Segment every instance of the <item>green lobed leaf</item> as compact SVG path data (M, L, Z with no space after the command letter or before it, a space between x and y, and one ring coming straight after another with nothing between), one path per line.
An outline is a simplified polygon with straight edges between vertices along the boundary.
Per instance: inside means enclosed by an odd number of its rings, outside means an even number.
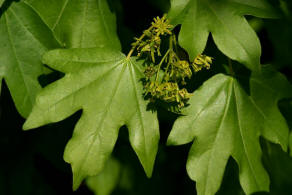
M119 162L120 161L118 161L112 157L106 162L106 163L105 167L101 173L96 176L90 177L86 179L86 183L89 188L93 191L95 195L110 195L117 186L120 178L121 166Z
M3 77L7 84L17 109L22 116L25 117L29 114L34 103L36 94L41 88L37 79L44 71L41 60L41 56L49 49L55 48L59 46L50 29L46 25L38 16L36 12L29 6L22 2L14 3L5 11L1 17L0 22L0 75Z
M205 48L210 31L217 46L225 55L246 65L250 70L259 70L260 66L261 46L258 38L256 34L245 19L244 15L250 15L265 18L273 18L279 16L265 0L172 0L171 2L172 6L169 12L169 19L175 24L182 24L181 30L179 36L179 42L183 48L187 50L192 61L198 54L202 54Z
M66 147L64 157L65 161L71 164L73 171L73 188L77 189L84 177L97 175L103 168L106 161L109 157L117 140L119 128L125 124L129 130L129 138L132 146L139 158L143 166L148 177L151 177L154 162L157 151L159 136L159 129L156 114L146 110L147 104L142 95L143 89L140 79L142 78L143 74L140 68L140 64L133 59L128 59L122 54L114 50L103 48L89 48L87 49L79 49L57 50L51 51L46 54L43 59L43 63L47 64L51 67L62 72L66 73L65 77L55 82L42 90L37 97L33 110L24 125L24 129L29 129L38 127L47 124L60 121L68 117L77 111L83 109L82 115L75 128L73 136Z
M120 50L121 48L120 42L117 36L116 22L115 15L110 10L106 0L26 0L26 2L32 6L39 14L41 17L52 30L55 34L57 38L62 44L68 48L80 48L103 47L112 47Z
M5 0L0 0L0 7L1 7Z
M209 80L198 90L193 95L189 102L190 106L186 108L184 112L185 116L180 117L175 123L168 140L168 145L179 145L188 143L194 140L187 162L187 170L190 177L197 182L197 191L199 195L212 195L216 193L220 186L224 172L225 167L230 156L234 158L239 166L239 177L241 186L247 195L259 191L269 191L269 178L261 163L261 156L262 154L259 142L259 136L263 136L271 142L278 143L285 149L287 148L288 136L287 126L279 112L277 106L277 101L282 98L291 94L284 93L288 83L279 73L265 71L262 75L253 75L251 82L251 88L252 96L249 97L234 78L220 74L215 76ZM283 87L278 89L281 93L271 94L270 89L277 90L278 85L283 85ZM268 104L270 108L265 108ZM272 77L264 77L268 75ZM267 84L270 88L266 88Z
M289 133L289 128L287 123L285 119L278 108L278 104L279 100L292 97L292 87L288 80L283 75L278 72L274 71L271 67L264 67L260 73L253 73L250 80L250 84L251 98L255 106L264 119L263 127L262 132L264 137L269 140L273 142L281 145L283 150L287 152Z
M245 93L240 87L236 80L231 77L225 76L220 74L207 81L201 89L194 93L190 101L190 106L187 110L188 115L177 120L169 137L168 144L183 144L196 139L190 151L187 166L188 173L192 179L197 182L197 192L201 195L208 195L214 194L219 188L228 159L231 155L239 164L241 185L247 194L257 191L267 191L269 184L268 176L262 166L260 161L261 151L259 143L259 137L260 133L257 124L259 117L253 105Z
M61 42L68 47L97 47L111 46L117 49L121 48L116 34L115 17L110 11L106 1L104 0L75 0L61 1L57 0L45 1L41 0L37 1L31 0L27 0L17 3L13 3L3 15L0 20L0 53L0 58L1 62L0 69L0 73L7 83L17 108L20 113L23 117L27 117L32 108L36 95L41 88L37 80L40 75L46 73L46 69L42 66L41 57L46 50L61 47Z

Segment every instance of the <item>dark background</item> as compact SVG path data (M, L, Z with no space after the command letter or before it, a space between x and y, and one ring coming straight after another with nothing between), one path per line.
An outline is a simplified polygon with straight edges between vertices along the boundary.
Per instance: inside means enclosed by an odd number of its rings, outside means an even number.
M70 138L75 125L81 115L81 111L61 122L23 133L22 128L24 120L17 112L5 82L3 83L0 101L0 195L62 195L66 194L83 195L92 195L84 183L76 192L72 192L72 177L70 165L63 161L63 153L66 143ZM121 128L119 138L113 154L121 163L128 173L126 180L122 179L113 194L118 195L128 194L133 195L141 194L174 195L196 195L195 183L188 178L185 166L190 145L167 147L165 144L173 123L177 116L159 107L158 112L160 124L161 139L152 179L147 179L139 162L129 143L127 130L125 127ZM247 17L254 27L261 41L263 53L262 58L262 64L270 64L287 76L291 82L292 76L292 14L283 11L283 18L276 20L264 20ZM161 16L169 9L169 0L109 0L111 8L117 14L118 32L125 54L129 51L134 36L139 36L143 30L147 28L155 16ZM263 161L271 179L271 193L257 193L258 194L292 195L292 159L277 146L261 139L262 146L264 153ZM227 58L219 52L210 37L206 51L208 55L215 58L214 65L210 71L203 71L190 81L189 90L194 90L214 74L225 72L224 65L228 63ZM230 158L225 174L223 183L218 195L235 195L243 194L238 181L238 168L234 160ZM240 78L243 87L248 91L248 79L250 72L239 64L233 62L236 75ZM292 112L290 100L282 100L279 105L290 126L292 125ZM60 77L59 72L50 75L42 76L39 80L44 86ZM271 0L275 7L279 7L279 0ZM288 10L292 7L291 1L287 0ZM8 7L11 1L6 1L5 7Z

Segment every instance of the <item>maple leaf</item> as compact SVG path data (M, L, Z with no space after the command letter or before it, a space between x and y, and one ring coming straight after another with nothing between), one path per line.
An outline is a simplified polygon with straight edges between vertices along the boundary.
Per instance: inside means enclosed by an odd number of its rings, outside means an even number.
M280 73L274 70L269 66L263 66L261 73L252 73L250 80L250 87L251 99L257 109L264 119L262 132L265 138L273 142L281 145L283 150L287 151L289 135L289 128L287 123L285 119L281 113L278 107L278 102L283 99L292 97L292 87L289 81Z
M185 48L189 54L192 61L198 55L204 52L209 34L211 32L215 43L220 50L231 59L236 60L253 70L259 70L260 66L261 46L258 37L244 17L244 15L250 15L265 18L273 18L279 16L265 0L171 0L172 5L169 14L170 21L175 24L182 24L181 30L179 36L179 42L183 48Z
M100 48L89 48L87 49L79 49L57 50L51 51L44 55L43 63L48 65L54 69L66 73L65 77L53 83L40 92L36 99L35 105L30 115L24 125L24 129L29 129L38 127L47 124L60 121L68 117L77 111L83 109L82 115L76 126L72 137L66 147L64 157L65 161L71 164L73 172L73 188L77 189L84 177L97 175L103 168L105 163L112 151L118 136L118 131L121 126L126 125L129 130L129 138L132 146L139 158L145 170L147 176L151 176L158 145L159 135L158 120L157 122L156 114L146 110L147 104L143 97L143 87L140 81L143 75L140 64L134 59L128 59L121 53L112 49Z
M28 0L16 3L13 3L1 17L0 22L0 76L4 77L14 101L18 111L23 117L27 117L31 110L34 103L36 94L40 91L41 87L38 82L37 78L41 75L47 73L41 62L41 58L45 51L63 46L70 47L95 47L110 46L117 49L121 48L116 32L115 16L111 13L107 4L106 0L79 0L75 1L67 0L53 0L49 1L45 0Z
M104 47L111 47L117 49L122 49L117 34L115 15L110 11L107 0L52 0L26 0L26 2L34 8L45 22L52 30L59 41L68 48L81 48Z
M209 80L198 90L193 95L189 102L190 106L186 108L184 112L185 116L180 117L175 123L168 140L168 145L179 145L188 143L195 140L190 151L187 163L187 170L190 177L197 182L197 190L199 195L211 195L216 193L220 186L226 165L230 156L234 158L239 166L239 176L241 185L246 194L250 194L257 191L269 191L269 178L261 163L261 148L259 142L259 137L262 136L272 142L281 144L283 149L287 149L288 137L288 127L283 117L278 110L277 106L277 102L280 98L291 96L291 92L285 92L287 86L291 87L287 80L278 73L268 71L260 75L253 75L251 82L251 97L249 97L234 78L220 74L215 76ZM280 92L270 93L274 91L280 90ZM280 89L277 87L284 84ZM268 79L264 75L269 75Z
M17 109L22 116L25 117L29 114L34 103L35 97L37 93L41 88L37 79L40 75L44 73L44 68L41 61L41 56L49 49L57 48L59 45L55 39L50 29L46 25L38 16L32 8L23 2L13 3L2 15L0 21L0 76L3 77L7 84Z

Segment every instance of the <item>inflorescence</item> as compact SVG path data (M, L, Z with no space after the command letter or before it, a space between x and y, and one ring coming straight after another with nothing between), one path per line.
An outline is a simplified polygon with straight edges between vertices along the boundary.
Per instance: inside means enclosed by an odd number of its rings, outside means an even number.
M144 95L150 97L151 101L160 100L169 103L175 104L179 110L181 108L185 106L191 95L184 86L186 85L186 78L190 79L194 72L200 71L203 69L209 69L212 62L212 58L208 56L200 54L191 62L180 58L178 54L178 47L176 38L173 32L173 27L165 15L161 18L155 18L150 27L144 31L141 37L135 39L135 41L132 45L132 49L129 53L129 58L136 49L139 58L145 56L149 58L150 63L146 63L144 73ZM162 56L160 49L163 37L169 39L169 43L168 48L164 55ZM160 63L156 63L157 59L160 59Z

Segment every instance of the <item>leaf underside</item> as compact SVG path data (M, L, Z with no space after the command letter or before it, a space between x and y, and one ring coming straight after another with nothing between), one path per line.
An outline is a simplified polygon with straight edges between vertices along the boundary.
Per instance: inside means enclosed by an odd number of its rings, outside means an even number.
M73 171L73 188L77 189L83 179L88 176L97 175L103 168L105 163L112 151L118 136L118 131L121 126L126 125L129 130L129 138L132 146L139 158L144 168L147 175L151 176L158 145L159 135L158 123L156 114L146 110L147 103L142 96L142 92L143 88L140 82L142 75L140 68L140 64L134 59L126 59L124 55L117 51L103 48L93 48L89 49L79 49L57 50L48 52L44 57L42 62L57 70L66 73L65 77L55 82L47 87L37 96L36 103L31 114L28 118L24 125L24 129L29 129L38 127L47 124L60 121L68 117L82 108L82 115L76 126L72 137L66 147L64 157L65 161L71 164Z

